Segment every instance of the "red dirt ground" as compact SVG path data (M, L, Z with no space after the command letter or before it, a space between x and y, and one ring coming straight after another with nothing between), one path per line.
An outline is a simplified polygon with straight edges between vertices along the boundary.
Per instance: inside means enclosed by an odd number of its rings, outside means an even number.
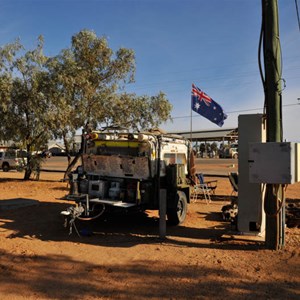
M274 251L265 249L264 243L255 241L244 236L237 238L230 238L230 224L222 221L220 212L222 206L230 201L231 188L227 178L218 178L217 195L210 204L206 204L202 199L190 204L186 222L179 227L167 227L167 238L163 240L158 239L158 223L157 212L137 217L133 215L110 217L91 225L85 225L85 229L92 230L94 235L79 237L74 233L69 237L67 229L63 227L63 219L59 212L71 204L57 199L67 194L66 183L59 182L63 174L55 173L42 173L40 181L23 182L20 178L24 175L14 172L4 173L0 171L0 201L15 199L34 200L34 205L25 207L0 211L0 299L7 299L300 299L300 252L299 248L300 228L286 228L286 244L284 250ZM300 183L288 187L287 198L300 200Z

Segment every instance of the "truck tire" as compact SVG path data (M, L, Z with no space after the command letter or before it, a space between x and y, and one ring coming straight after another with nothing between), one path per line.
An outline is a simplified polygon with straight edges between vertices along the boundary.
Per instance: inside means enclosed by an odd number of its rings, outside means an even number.
M3 171L4 172L8 172L10 168L8 163L3 163L2 167Z
M181 191L177 191L177 197L176 195L177 201L176 200L177 204L174 208L169 208L167 212L168 222L170 225L174 225L175 226L180 224L184 222L186 217L187 211L187 198L185 193Z

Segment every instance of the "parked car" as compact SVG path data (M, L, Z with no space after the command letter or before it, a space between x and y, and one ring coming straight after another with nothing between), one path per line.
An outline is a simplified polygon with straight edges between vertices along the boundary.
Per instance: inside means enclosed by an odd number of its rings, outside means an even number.
M219 158L230 158L237 159L238 157L238 144L232 144L228 147L226 147L224 148L219 150Z
M0 153L0 167L2 168L3 172L7 172L12 169L21 170L23 169L26 164L27 158L27 152L23 150L15 149L8 149L10 150L2 151Z

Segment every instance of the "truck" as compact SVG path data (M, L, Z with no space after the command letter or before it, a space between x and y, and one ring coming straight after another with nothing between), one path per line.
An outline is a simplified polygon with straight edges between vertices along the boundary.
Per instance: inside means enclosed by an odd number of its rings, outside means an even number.
M9 148L5 149L1 149L0 152L0 168L5 172L12 170L22 171L27 163L27 152L24 150L17 149L13 148Z
M70 190L65 199L74 202L72 206L61 213L66 216L71 216L70 221L72 225L76 219L85 220L92 220L101 216L106 212L113 212L120 209L134 211L159 210L160 191L164 190L166 197L166 211L168 223L172 225L179 225L185 221L190 200L190 190L192 185L193 153L190 142L182 136L164 133L159 130L152 130L148 132L115 131L93 131L83 135L83 149L81 157L82 163L76 170L70 174Z
M228 147L226 147L219 151L219 158L226 158L237 159L238 157L238 144L234 143L236 144L232 144Z

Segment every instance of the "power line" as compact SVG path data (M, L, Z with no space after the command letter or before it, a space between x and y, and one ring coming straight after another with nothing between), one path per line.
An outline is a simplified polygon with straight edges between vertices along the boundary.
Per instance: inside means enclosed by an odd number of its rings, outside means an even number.
M211 75L203 74L202 77L197 77L197 81L205 80L207 82L211 81L230 80L234 80L237 78L241 79L256 78L256 76L259 71L257 70L248 70L250 71L233 73L233 72L229 73L225 73L221 75L217 75L209 74ZM143 90L151 88L154 88L158 86L163 86L163 87L176 85L185 83L189 83L190 85L190 79L181 78L181 79L168 80L162 81L152 82L148 82L143 84L135 83L130 86L127 86L135 90ZM292 66L294 67L285 68L285 72L288 71L296 71L300 69L300 66ZM289 76L285 78L287 79L292 78L299 78L299 76L289 77ZM236 83L234 83L229 86L233 85L232 86L236 85ZM158 76L161 73L157 73ZM252 83L253 81L252 82L248 82L248 83ZM172 74L172 72L169 73ZM226 86L228 85L227 83Z
M249 65L256 66L256 61L244 61L246 62L234 63L226 64L215 66L209 66L203 67L203 66L196 68L190 68L178 71L172 71L160 72L150 73L146 75L150 77L152 77L150 78L160 75L160 76L167 75L188 73L200 71L206 73L207 70L216 72L219 69L225 69L231 67L241 67L239 66L245 67L245 65ZM300 56L296 55L298 56L294 56L284 57L283 55L283 59L286 61L291 61L293 62L297 60Z
M262 106L261 108L256 108L240 110L234 111L226 112L226 114L230 114L246 112L255 111L261 110L262 112L263 110ZM172 117L172 119L179 119L190 118L191 116L189 115L185 115L187 116L180 116ZM299 106L299 103L295 103L297 104L291 104L281 105L284 107ZM201 117L201 115L193 115L192 117Z

